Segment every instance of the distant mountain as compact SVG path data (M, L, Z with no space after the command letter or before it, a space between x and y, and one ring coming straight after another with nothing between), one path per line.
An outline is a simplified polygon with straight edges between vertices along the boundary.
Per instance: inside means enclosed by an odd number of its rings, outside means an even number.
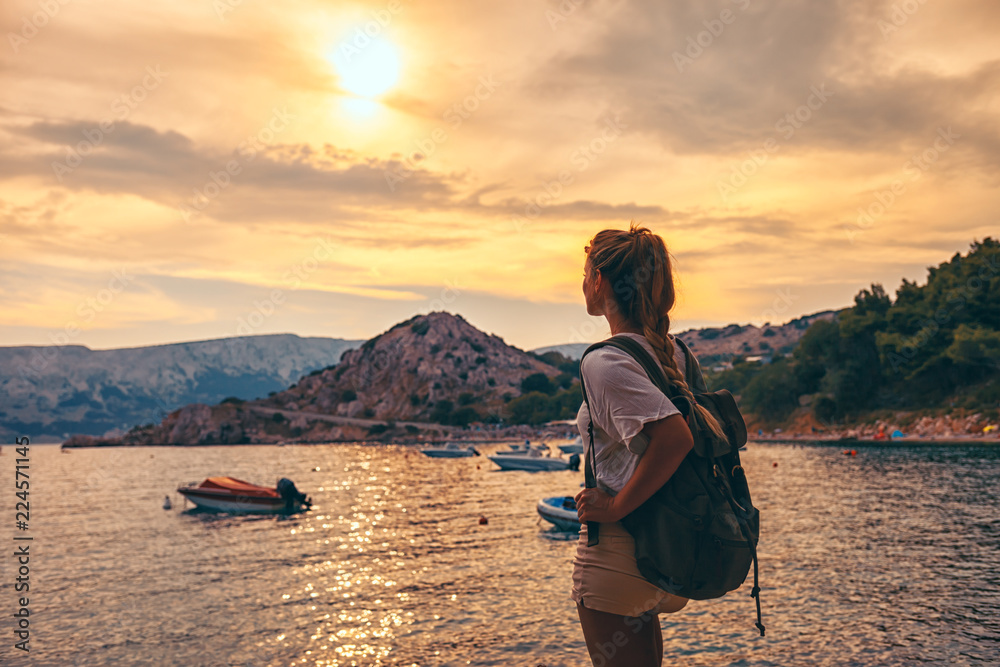
M360 346L345 352L336 367L315 370L288 388L269 397L252 401L227 400L218 405L191 404L171 413L158 425L134 429L118 441L104 444L229 444L277 442L288 440L319 442L344 439L361 439L374 434L399 436L441 430L438 424L458 427L474 421L497 422L507 401L521 395L521 382L529 376L566 377L562 371L515 347L507 345L502 338L479 331L459 315L433 311L399 323ZM70 444L95 444L85 438L73 438Z
M313 370L336 365L342 353L358 346L364 341L327 338L304 338L290 334L251 336L124 349L92 350L83 346L25 346L0 348L0 438L9 441L17 435L66 437L70 432L97 435L118 429L124 431L138 424L160 421L167 413L189 403L217 403L229 396L250 400L282 389Z
M581 358L583 353L591 343L567 343L563 344L547 346L533 349L531 352L541 355L550 352L557 352L570 359L577 360Z

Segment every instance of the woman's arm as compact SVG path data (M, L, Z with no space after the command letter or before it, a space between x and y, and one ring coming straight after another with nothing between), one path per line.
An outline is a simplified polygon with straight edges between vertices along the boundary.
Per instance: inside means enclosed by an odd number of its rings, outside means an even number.
M649 438L649 442L633 474L618 494L613 497L597 488L585 489L576 495L577 510L581 521L611 522L619 520L637 508L657 491L670 478L693 447L693 439L684 417L678 413L659 420L644 424L643 431Z

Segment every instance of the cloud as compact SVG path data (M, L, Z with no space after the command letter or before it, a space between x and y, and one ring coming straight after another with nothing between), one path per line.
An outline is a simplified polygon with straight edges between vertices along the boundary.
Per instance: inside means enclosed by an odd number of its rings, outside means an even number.
M978 153L977 165L992 171L1000 165L1000 133L991 110L1000 89L1000 60L990 57L961 72L942 72L919 59L903 60L882 37L877 22L890 14L890 2L872 4L858 0L831 2L724 0L702 3L649 1L631 3L627 10L611 15L604 33L540 67L526 89L543 100L554 90L581 92L621 111L632 131L649 135L675 155L728 155L759 147L768 137L775 137L785 153L816 151L900 153L918 147L942 126L953 125L969 137L964 149Z

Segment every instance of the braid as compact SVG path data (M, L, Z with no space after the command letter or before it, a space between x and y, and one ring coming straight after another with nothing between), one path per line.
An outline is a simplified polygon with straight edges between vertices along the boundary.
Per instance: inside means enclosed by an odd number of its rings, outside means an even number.
M678 368L675 353L675 347L673 341L667 334L669 326L669 315L663 315L658 319L656 329L644 324L643 329L644 336L651 344L666 375L688 400L693 409L698 412L706 426L719 438L726 440L725 433L713 415L696 401L683 372Z
M714 435L723 440L727 439L721 426L708 410L697 403L682 371L678 368L673 340L668 334L670 322L669 313L674 304L675 294L670 260L663 239L644 227L637 227L633 221L628 231L604 230L595 235L592 244L585 248L594 266L608 276L614 288L614 300L620 311L629 322L639 328L653 349L667 377L689 401L693 410Z

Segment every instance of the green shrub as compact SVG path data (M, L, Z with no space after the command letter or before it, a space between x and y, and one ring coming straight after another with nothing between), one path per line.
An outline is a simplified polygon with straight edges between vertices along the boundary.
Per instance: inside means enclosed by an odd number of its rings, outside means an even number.
M555 392L556 388L546 374L540 372L531 374L522 380L521 385L521 390L523 394L537 391L546 394L551 394Z

